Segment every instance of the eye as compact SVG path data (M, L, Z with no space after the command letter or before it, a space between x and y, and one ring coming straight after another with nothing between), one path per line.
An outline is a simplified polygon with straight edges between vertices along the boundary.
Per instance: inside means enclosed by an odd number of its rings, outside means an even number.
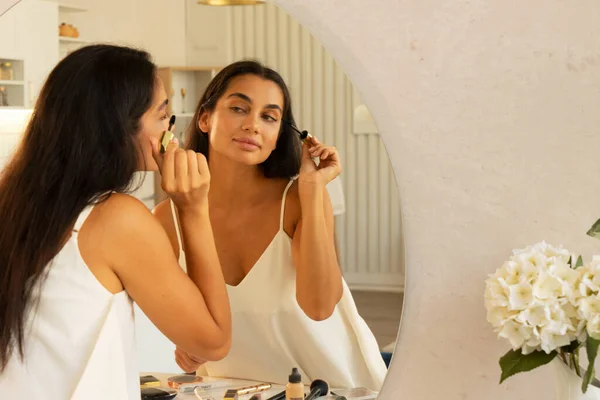
M245 110L239 107L233 106L229 108L231 109L231 110L237 113L241 113L245 112Z
M164 120L169 118L170 117L168 113L165 113L162 117L161 115L161 120Z
M278 122L276 121L278 120L270 115L267 114L263 115L263 118L270 122Z

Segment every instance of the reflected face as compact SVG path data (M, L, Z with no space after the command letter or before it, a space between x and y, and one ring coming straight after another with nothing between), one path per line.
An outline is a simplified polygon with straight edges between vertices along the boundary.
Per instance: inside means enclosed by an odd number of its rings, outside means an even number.
M208 132L210 152L221 154L234 161L248 165L257 165L265 161L276 147L284 106L284 97L282 91L276 83L254 75L242 75L233 79L224 93L218 101L213 111L202 114L199 121L199 128L204 132Z
M167 110L168 101L164 86L160 79L156 79L155 89L152 104L151 106L142 117L140 121L140 130L138 134L138 140L140 141L141 153L141 164L138 168L141 170L152 171L157 171L158 167L153 158L150 138L155 138L160 141L163 132L168 129L169 117Z

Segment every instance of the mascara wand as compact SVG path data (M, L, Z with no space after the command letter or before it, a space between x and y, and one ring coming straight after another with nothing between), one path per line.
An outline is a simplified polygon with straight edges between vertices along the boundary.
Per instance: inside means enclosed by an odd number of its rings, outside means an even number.
M300 135L300 139L303 140L310 136L312 137L308 132L307 130L303 130L301 131L293 124L291 122L287 120L282 120L285 122L294 130Z

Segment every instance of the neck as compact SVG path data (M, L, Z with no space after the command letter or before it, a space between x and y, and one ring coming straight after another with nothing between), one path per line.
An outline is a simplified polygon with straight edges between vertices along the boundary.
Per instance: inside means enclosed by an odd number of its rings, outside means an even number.
M250 166L235 162L213 151L210 155L208 163L211 177L209 196L209 204L214 205L214 208L227 209L236 208L243 205L253 204L258 199L262 199L263 184L266 180L260 168L256 165Z

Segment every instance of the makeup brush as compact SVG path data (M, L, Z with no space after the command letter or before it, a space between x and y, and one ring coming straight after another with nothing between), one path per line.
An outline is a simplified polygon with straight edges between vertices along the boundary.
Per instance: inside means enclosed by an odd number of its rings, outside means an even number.
M317 380L313 380L310 386L310 393L306 396L305 400L312 400L322 396L326 396L329 391L329 386L326 381L319 379L315 379Z
M286 393L285 390L281 392L265 400L284 400L285 398Z

